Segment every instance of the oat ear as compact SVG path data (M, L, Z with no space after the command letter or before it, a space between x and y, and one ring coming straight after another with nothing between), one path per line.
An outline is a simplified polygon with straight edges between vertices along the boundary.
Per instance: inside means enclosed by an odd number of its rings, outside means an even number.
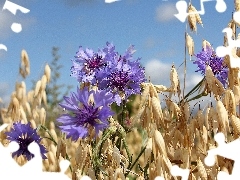
M189 26L191 31L195 31L196 33L197 29L197 25L196 27L197 20L195 14L196 12L192 5L193 4L189 4L188 9L188 11L187 11L189 15L188 16L188 20Z
M186 36L186 43L188 51L188 53L191 57L192 56L194 55L194 42L192 37L187 33Z

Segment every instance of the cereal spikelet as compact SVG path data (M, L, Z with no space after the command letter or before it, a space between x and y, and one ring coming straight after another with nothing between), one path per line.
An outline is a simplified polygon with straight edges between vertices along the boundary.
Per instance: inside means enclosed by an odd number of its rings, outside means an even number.
M44 75L45 73L47 80L48 84L50 82L51 72L50 66L47 64L46 63Z
M235 11L240 11L240 0L235 0Z
M19 73L23 76L21 77L26 78L27 74L28 76L30 72L30 65L28 55L26 51L24 50L22 50L21 55L21 67L19 69Z
M36 86L34 92L34 97L36 97L39 93L41 86L41 81L39 81L41 80L37 81Z
M46 75L43 75L41 79L41 90L45 91L47 82L47 78Z
M190 107L188 102L185 102L184 105L184 112L185 120L188 121L190 117Z
M232 35L235 39L236 31L236 23L238 22L234 23L236 22L232 19L231 18L230 22L229 22L227 27L231 28L232 30Z
M154 85L155 88L158 93L163 92L170 92L170 89L165 86L161 85Z
M171 91L170 96L171 98L172 94L173 91L174 96L177 92L179 96L180 92L180 84L177 71L176 70L174 66L174 64L171 69L170 76L171 86L170 88L172 92Z
M49 151L47 154L48 160L50 164L56 164L56 159L53 153L54 152Z
M197 161L197 168L200 176L202 180L207 180L207 173L205 168L204 165L200 159L200 157Z
M153 97L152 100L153 113L155 117L156 121L156 123L158 126L159 124L160 126L159 121L160 123L163 118L162 110L160 104L159 99L155 97ZM163 122L162 125L164 125Z
M207 46L211 47L211 45L207 40L203 40L202 44L202 48L205 50Z
M202 26L203 28L203 24L200 16L199 13L195 13L196 21L196 22ZM193 5L189 5L192 6L189 8L191 8L193 12L198 12L194 6Z
M216 110L218 117L217 119L222 129L222 131L227 138L227 130L229 131L228 115L227 111L224 106L222 102L219 99L216 104Z
M154 137L154 141L156 142L157 146L160 151L160 153L167 157L167 155L165 143L161 133L157 130L155 130Z
M224 103L227 111L228 111L229 114L233 114L236 115L236 107L235 98L233 93L232 90L229 89L225 91Z
M235 99L236 106L237 105L239 105L240 99L240 87L235 85L233 87L233 92Z
M154 97L158 98L158 94L156 90L156 89L152 83L150 83L150 87L149 91L150 89L149 93L150 91L150 96L153 97Z
M60 153L62 157L66 157L66 143L62 140L64 139L59 139L58 141L56 153L56 157L59 158L60 157Z
M191 30L192 31L196 31L197 29L196 22L197 24L196 14L195 16L196 11L194 11L193 6L190 4L188 8L188 14L189 12L188 19L189 26Z
M144 167L146 165L149 159L152 152L152 147L153 143L152 142L152 138L149 138L147 142L146 151L145 149L144 156Z
M238 135L240 134L240 119L234 115L232 115L230 119L231 119L234 131L235 134Z
M186 43L188 50L188 54L191 56L195 55L194 54L194 42L191 36L187 33L186 36Z
M46 116L46 110L42 107L40 110L39 117L41 125L44 125L45 124Z
M142 85L144 90L143 91L142 95L141 96L140 105L138 106L142 107L146 101L149 95L150 87L150 83L143 83L143 85Z

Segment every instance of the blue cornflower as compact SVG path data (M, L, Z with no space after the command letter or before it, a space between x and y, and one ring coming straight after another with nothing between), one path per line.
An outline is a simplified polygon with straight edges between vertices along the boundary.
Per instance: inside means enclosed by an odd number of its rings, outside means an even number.
M107 47L103 49L98 49L98 52L94 52L93 50L88 48L85 50L83 50L82 46L80 46L79 51L76 53L75 60L72 60L73 66L72 64L71 71L72 72L71 76L76 77L79 82L90 82L90 84L95 85L96 85L96 73L97 73L107 66L108 63L111 62L112 56L114 56L115 52L114 51L114 46L111 45L113 44L107 43Z
M98 73L96 77L98 81L98 85L99 89L105 89L109 91L114 94L114 98L116 102L119 106L122 100L123 99L127 99L130 95L135 94L139 94L141 89L140 84L146 80L145 75L144 68L140 66L139 59L132 61L131 61L133 58L133 54L135 51L133 46L130 46L127 50L123 56L116 54L115 55L111 61L111 64L108 64L102 71Z
M27 124L23 124L19 122L15 122L17 123L13 123L13 127L11 128L10 132L6 132L7 138L8 140L17 142L19 145L19 150L13 153L12 154L13 157L17 155L18 156L23 155L29 160L35 156L28 151L28 145L32 143L34 141L39 145L41 154L43 159L44 159L48 158L43 154L47 153L47 151L46 149L40 142L42 138L38 135L36 129L33 129L30 124L30 122Z
M228 72L229 70L226 64L224 64L224 58L218 57L212 47L208 46L206 46L205 50L203 47L202 51L195 55L197 59L192 63L199 65L198 66L198 70L195 72L201 71L201 75L205 75L205 70L207 65L209 65L211 67L212 71L215 76L224 86L225 87L227 80L228 76Z
M102 131L109 126L108 118L114 114L111 110L109 105L113 102L112 94L105 91L98 90L94 91L95 90L88 91L87 86L81 90L77 87L77 93L72 92L70 97L64 97L65 102L58 104L63 108L70 112L62 115L56 120L62 124L58 127L62 130L61 131L66 133L68 138L72 138L72 140L76 141L80 138L86 138L89 134L89 127L95 127L95 135L99 135L99 131Z

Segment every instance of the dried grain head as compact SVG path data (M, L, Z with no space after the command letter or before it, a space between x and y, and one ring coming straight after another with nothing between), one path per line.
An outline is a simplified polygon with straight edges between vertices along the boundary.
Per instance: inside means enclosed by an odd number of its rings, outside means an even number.
M27 54L26 50L22 50L21 53L21 62L24 66L29 67L30 66L28 54Z
M49 126L50 129L55 129L55 125L53 121L50 121Z
M223 45L226 47L229 45L228 42L227 34L225 32L223 40Z
M230 22L229 22L227 27L232 29L232 37L234 37L235 39L236 33L236 24L234 20L232 19L231 18Z
M198 173L202 180L207 180L208 178L207 177L207 173L205 167L200 158L197 160L197 165Z
M188 20L189 26L191 31L195 31L196 33L197 29L197 24L196 26L197 20L195 14L198 12L196 11L195 11L191 3L188 7L188 12L189 16L188 14Z
M235 85L233 87L233 92L235 99L236 106L237 105L239 105L240 101L240 87Z
M237 116L233 115L232 116L231 114L230 119L232 123L233 129L234 134L238 136L240 135L240 120Z
M66 144L63 139L59 139L58 142L57 147L56 156L58 159L60 155L60 153L62 157L66 157Z
M194 54L194 42L191 36L187 33L186 36L186 43L188 51L188 54L191 56L195 55Z
M179 96L180 92L180 83L177 71L176 70L174 65L173 64L171 69L170 76L171 86L170 88L175 96L176 93L178 93ZM172 95L170 92L170 97L171 99L171 95Z
M50 129L50 132L54 140L57 141L58 139L58 137L56 133L55 129Z
M50 82L51 74L51 70L49 65L47 64L46 63L44 75L45 73L47 80L48 84Z
M47 79L46 75L43 75L41 79L41 90L45 91L47 83Z
M84 144L82 145L83 144L79 144L79 145L75 152L75 159L76 163L79 167L81 169L85 164L85 163L88 153L89 146Z
M39 118L41 125L44 125L45 124L46 116L46 111L43 107L40 109Z
M158 98L158 94L156 89L154 85L152 83L148 83L150 84L150 89L149 90L150 96L151 98L155 97Z
M216 106L216 110L218 118L217 119L218 122L222 131L222 134L223 132L226 138L227 136L227 132L231 131L230 130L229 127L228 115L227 111L222 102L223 101L218 100Z
M208 92L210 91L211 93L212 91L215 96L215 98L222 95L224 93L224 89L223 85L214 75L210 66L206 66L206 80Z
M41 87L41 80L37 81L34 92L34 97L35 97L39 94Z
M93 168L89 167L88 170L88 176L92 179L97 179L95 175L95 172Z
M203 28L203 24L200 16L198 12L194 6L192 5L190 6L189 6L194 13L195 11L196 22L202 26Z
M205 50L207 46L210 47L211 47L211 45L207 40L203 40L202 43L202 48Z
M115 171L114 178L116 180L125 180L126 179L121 168L117 168Z
M155 120L154 123L156 123L157 127L161 127L160 126L164 127L165 125L163 121L163 115L162 110L161 108L159 99L155 97L153 97L152 100L151 105L152 103L152 111L153 119Z
M30 64L27 52L24 50L22 50L21 55L21 66L19 70L19 72L22 76L24 79L28 74L29 76L30 70Z
M11 117L13 120L13 121L21 119L20 118L20 105L18 99L17 100L16 95L12 95L11 101L8 108L8 112L11 112Z
M54 152L48 151L47 156L49 158L47 158L49 162L49 164L56 164L56 156L52 153Z
M236 106L235 97L232 90L228 89L225 91L224 100L224 104L226 108L226 111L227 109L229 115L233 114L236 115Z
M155 142L157 146L158 152L159 152L164 155L167 156L166 146L162 135L158 130L155 130L154 134L154 138L153 136Z
M119 150L115 145L113 149L112 157L115 161L117 167L120 167L121 155Z
M144 166L145 166L150 158L152 151L152 140L153 142L152 138L149 138L147 141L146 149L144 153Z
M235 6L235 11L240 11L240 0L234 0Z
M24 123L25 125L27 122L27 117L25 112L22 106L20 104L20 109L19 107L20 113L20 118L18 119L21 119Z

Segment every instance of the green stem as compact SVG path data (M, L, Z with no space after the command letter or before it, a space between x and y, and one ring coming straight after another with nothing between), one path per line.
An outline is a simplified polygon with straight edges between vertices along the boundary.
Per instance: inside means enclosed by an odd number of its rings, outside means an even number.
M184 100L189 96L198 90L200 87L205 78L205 76L192 90L187 93L189 94L186 94L182 100L181 99L180 103Z
M130 167L129 170L131 170L125 173L125 177L126 177L135 165L141 156L144 152L146 148L146 145L141 151L133 163Z
M97 144L94 150L93 151L93 160L95 171L98 171L99 169L104 172L106 174L103 170L101 170L100 165L101 167L101 163L98 157L102 156L101 155L101 149L100 151L101 144L103 144L110 136L116 132L117 128L113 126L113 127L108 128L105 132L100 140Z
M127 169L131 166L132 160L132 155L131 157L130 152L125 138L123 138L123 144L126 150L128 156L129 162L129 164Z
M199 94L192 98L187 101L188 102L192 101L193 100L201 98L202 96L206 96L208 95L204 92L200 93L202 94Z

